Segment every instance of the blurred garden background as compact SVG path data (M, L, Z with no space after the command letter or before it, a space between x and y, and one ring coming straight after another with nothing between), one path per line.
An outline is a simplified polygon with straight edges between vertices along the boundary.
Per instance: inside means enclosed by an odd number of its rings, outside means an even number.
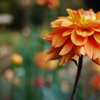
M98 0L45 0L0 0L0 100L70 100L71 92L72 94L73 85L75 80L76 72L77 68L74 62L71 60L65 65L67 66L59 66L59 62L58 60L47 62L45 60L46 55L47 57L46 51L49 49L50 43L43 40L44 35L50 32L51 30L50 26L50 22L54 20L59 16L64 16L68 15L66 11L66 8L77 9L82 8L86 10L87 9L92 8L96 12L100 10L100 5L99 7L100 1ZM99 66L95 64L90 60L86 57L84 59L83 69L80 80L77 95L77 99L75 100L100 100L100 66ZM76 55L75 59L78 60L78 58Z

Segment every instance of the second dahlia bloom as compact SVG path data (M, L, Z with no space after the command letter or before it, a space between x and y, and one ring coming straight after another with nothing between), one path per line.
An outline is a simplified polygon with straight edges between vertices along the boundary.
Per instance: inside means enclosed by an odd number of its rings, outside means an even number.
M49 61L45 61L45 59L48 55L46 52L48 51L41 51L36 53L34 58L34 62L40 69L47 70L53 70L57 69L58 65L58 60Z
M47 41L51 42L51 46L48 52L49 55L48 56L46 60L51 60L61 58L61 60L60 64L66 64L69 59L76 55L80 57L81 55L86 56L87 56L95 62L95 63L100 64L100 12L94 13L95 12L91 9L87 11L82 10L84 9L75 10L67 9L69 16L63 17L58 17L58 19L52 22L51 23L51 27L54 28L51 32L46 35L44 39Z
M37 4L42 5L46 5L47 4L50 9L54 9L58 8L60 4L59 0L36 0Z

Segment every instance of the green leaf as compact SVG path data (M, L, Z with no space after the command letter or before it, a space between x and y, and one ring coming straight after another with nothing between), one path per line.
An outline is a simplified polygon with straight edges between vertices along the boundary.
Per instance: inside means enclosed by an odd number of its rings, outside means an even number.
M43 97L42 100L70 100L70 94L68 93L64 93L58 89L50 88L43 87L42 90Z
M65 67L62 65L58 65L58 68L57 69L59 70Z

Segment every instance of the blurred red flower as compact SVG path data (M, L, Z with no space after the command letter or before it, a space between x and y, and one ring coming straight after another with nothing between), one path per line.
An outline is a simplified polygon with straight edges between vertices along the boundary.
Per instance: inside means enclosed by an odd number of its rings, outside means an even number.
M91 86L93 86L95 88L100 90L100 75L95 75L91 80Z
M42 87L43 86L45 82L43 77L37 77L35 81L35 86L40 87Z

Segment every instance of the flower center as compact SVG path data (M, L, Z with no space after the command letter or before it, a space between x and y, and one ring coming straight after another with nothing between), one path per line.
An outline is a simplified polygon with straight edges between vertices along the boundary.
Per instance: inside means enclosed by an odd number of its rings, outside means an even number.
M96 15L92 10L86 11L85 11L82 9L77 10L79 11L75 10L67 9L67 11L69 15L72 19L74 22L81 23L88 23L89 22L97 20L96 19Z
M79 12L80 14L80 22L82 23L86 23L91 21L95 21L96 20L96 16L94 12L84 11L83 12ZM76 15L76 17L77 17L77 16Z

